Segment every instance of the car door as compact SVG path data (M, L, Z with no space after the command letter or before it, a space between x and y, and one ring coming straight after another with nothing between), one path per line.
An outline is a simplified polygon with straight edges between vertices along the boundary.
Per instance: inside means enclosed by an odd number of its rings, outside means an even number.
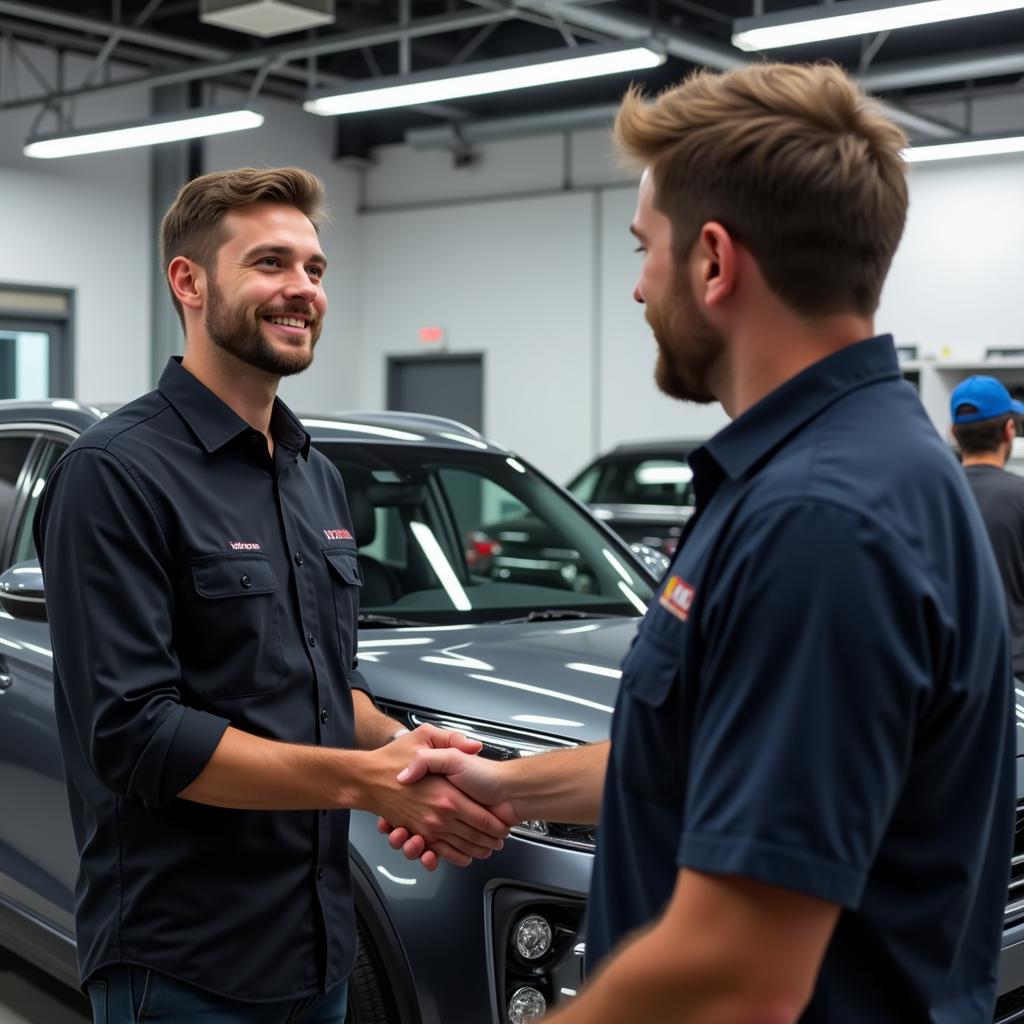
M47 623L14 618L0 610L0 898L67 935L73 934L73 891L77 859L67 800L60 751L55 729L53 703L53 662ZM36 557L31 535L31 522L48 473L71 439L58 429L30 438L0 429L0 514L3 518L0 551L4 569ZM13 466L20 456L24 460L16 482L12 486Z

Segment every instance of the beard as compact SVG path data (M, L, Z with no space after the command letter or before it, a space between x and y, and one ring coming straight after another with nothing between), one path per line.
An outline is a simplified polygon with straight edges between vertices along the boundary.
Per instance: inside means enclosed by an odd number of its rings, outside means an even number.
M311 364L314 351L322 329L322 322L312 307L299 303L278 307L270 305L257 307L253 313L243 305L229 307L216 283L210 280L205 322L206 333L216 345L247 364L265 372L279 377L288 376L304 371ZM264 316L283 316L292 315L305 317L309 320L310 341L308 348L278 349L263 335Z
M669 295L661 306L646 303L645 316L654 334L658 347L658 357L655 369L655 380L659 389L669 397L705 405L717 400L711 389L711 381L725 352L725 340L700 311L686 278L680 275L674 281Z

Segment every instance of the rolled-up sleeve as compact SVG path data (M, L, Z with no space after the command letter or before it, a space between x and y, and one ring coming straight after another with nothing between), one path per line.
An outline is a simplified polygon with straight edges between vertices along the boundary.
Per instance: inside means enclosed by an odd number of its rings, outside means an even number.
M196 778L207 763L229 723L226 719L181 703L180 668L172 641L174 608L170 550L163 526L136 477L117 456L101 448L81 447L68 452L50 475L34 524L35 541L43 573L56 677L84 758L99 780L110 790L157 805L165 804Z

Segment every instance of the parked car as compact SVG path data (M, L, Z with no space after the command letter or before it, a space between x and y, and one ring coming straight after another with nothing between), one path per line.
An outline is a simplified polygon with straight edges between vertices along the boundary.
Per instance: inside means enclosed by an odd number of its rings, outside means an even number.
M405 414L354 414L304 420L316 444L344 473L360 555L363 595L359 642L361 667L382 706L411 726L425 722L462 730L485 743L484 756L510 758L606 738L619 681L618 666L656 583L627 545L521 458L446 420ZM350 990L349 1024L523 1024L575 994L581 983L583 947L580 931L595 842L594 827L534 821L518 825L502 852L462 870L443 865L431 875L388 847L370 814L352 813L350 847L361 948ZM30 523L49 471L67 445L102 414L73 402L0 402L0 609L0 943L75 986L73 891L77 862L52 710L52 655ZM519 509L576 552L579 568L592 580L587 589L501 578L467 558L465 539L478 523L498 520ZM1024 817L1020 813L1001 970L999 1024L1024 1019Z
M695 504L691 471L687 461L688 455L700 442L669 441L622 445L594 460L566 485L571 493L580 501L590 506L597 517L605 522L630 543L639 543L670 557L674 554L684 526L694 512Z

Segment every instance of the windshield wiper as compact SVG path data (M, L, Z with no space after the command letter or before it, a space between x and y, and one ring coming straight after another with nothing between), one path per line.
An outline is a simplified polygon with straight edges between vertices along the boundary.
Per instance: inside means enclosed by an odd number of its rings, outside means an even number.
M610 613L603 613L571 608L557 609L534 610L523 616L500 620L502 624L543 622L575 619L608 618L621 617Z
M388 615L375 613L360 613L358 617L358 625L362 627L391 627L424 626L429 624L427 622Z

